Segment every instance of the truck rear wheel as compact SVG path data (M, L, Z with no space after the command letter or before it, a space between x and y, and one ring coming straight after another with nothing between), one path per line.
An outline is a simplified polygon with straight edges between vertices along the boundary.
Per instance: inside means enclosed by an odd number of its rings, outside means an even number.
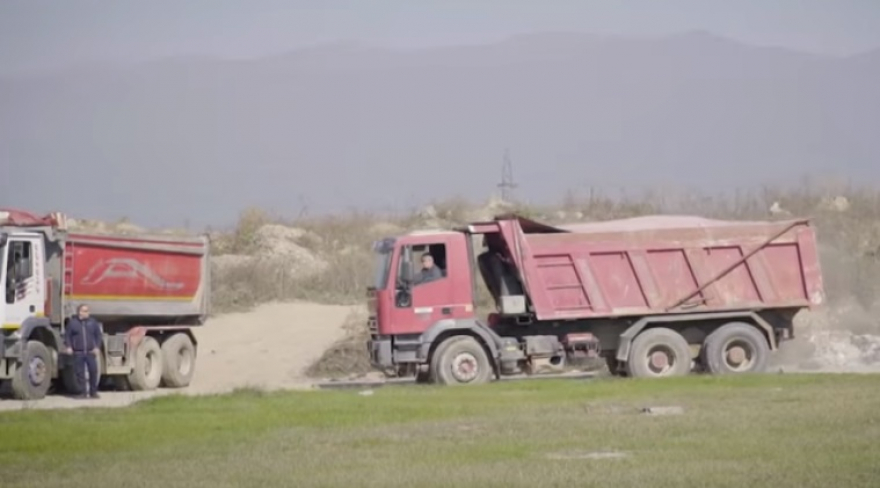
M189 385L194 374L196 355L195 347L187 334L183 333L176 333L163 342L161 349L163 358L162 385L173 388L181 388Z
M492 374L491 365L483 347L473 338L469 336L456 336L447 339L438 347L431 360L431 369L430 373L434 383L446 385L471 384L480 384L490 381Z
M53 363L49 347L38 341L31 340L26 343L19 363L11 382L14 398L21 400L37 400L45 397L52 383L52 375L51 368Z
M704 366L711 374L727 374L760 373L766 370L770 352L766 338L757 328L749 324L741 322L731 322L715 330L706 338L701 351L701 358Z
M684 376L688 374L691 368L692 357L688 343L682 335L671 329L659 327L645 330L634 339L626 365L626 371L629 376L638 378L655 377Z
M128 376L128 380L132 390L137 391L155 390L159 385L162 376L163 366L162 352L158 342L153 337L145 336L140 342L135 352L135 359L132 371Z

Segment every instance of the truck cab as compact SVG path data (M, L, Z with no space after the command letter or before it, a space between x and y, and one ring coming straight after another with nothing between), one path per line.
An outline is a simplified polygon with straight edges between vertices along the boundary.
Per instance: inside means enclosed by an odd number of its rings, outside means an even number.
M52 327L46 311L49 302L46 287L48 282L45 274L46 252L45 239L41 233L13 227L0 228L0 280L3 284L3 301L0 305L0 380L9 379L15 396L21 399L39 398L43 396L52 380L58 377L59 349L61 344L60 329Z
M20 329L27 320L33 317L40 317L44 315L44 306L46 295L44 287L43 266L45 251L42 237L39 233L25 232L1 232L0 237L0 249L2 264L0 271L0 280L3 284L4 301L0 306L0 323L5 334Z
M374 285L368 289L369 303L369 325L372 336L370 347L374 365L392 375L418 375L420 370L425 370L430 348L438 339L455 332L470 331L476 326L475 303L476 278L474 273L471 235L456 231L428 231L412 233L379 241L373 245L376 256L376 271ZM425 267L432 264L440 271L432 273ZM434 279L422 278L432 275Z
M371 335L368 347L373 366L391 376L415 376L420 382L463 383L488 381L494 373L495 361L505 344L509 347L508 359L519 360L521 351L512 345L515 340L502 338L491 329L487 322L478 318L476 308L477 264L484 280L498 303L499 298L495 293L493 274L484 264L490 252L484 252L478 261L475 257L475 239L483 238L483 244L489 246L491 235L499 233L499 227L493 222L485 227L473 226L453 231L421 231L384 239L374 243L376 269L374 285L368 288L369 327ZM435 279L425 280L422 276L433 274L424 268L432 264L440 270Z
M375 313L383 335L420 335L439 321L473 318L474 308L474 278L470 261L471 249L467 244L466 236L457 232L432 232L408 235L383 241L377 246L377 279L372 291L375 295ZM433 273L427 268L432 266L437 269Z

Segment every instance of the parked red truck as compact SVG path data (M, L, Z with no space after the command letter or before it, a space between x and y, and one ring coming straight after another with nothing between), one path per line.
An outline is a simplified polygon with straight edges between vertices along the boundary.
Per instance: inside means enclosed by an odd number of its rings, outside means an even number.
M800 310L821 305L824 293L815 233L808 220L776 222L730 222L693 217L655 216L568 226L549 226L512 214L452 231L417 232L375 242L378 263L375 284L369 290L369 349L373 366L393 376L416 376L419 380L447 384L480 383L510 375L559 374L579 369L590 358L604 357L613 373L642 377L683 375L697 369L717 374L764 372L770 355L783 340L794 337L793 319ZM413 268L423 253L429 253L442 271L441 279L415 285ZM497 308L482 321L476 312L477 268ZM483 250L477 257L474 249L481 239Z
M64 354L63 333L66 321L81 303L88 304L92 315L103 324L103 345L99 359L99 369L102 377L135 390L151 390L160 386L187 387L194 373L197 343L191 328L205 323L209 305L209 245L206 237L112 235L68 232L65 218L61 213L39 217L18 210L0 210L0 245L5 301L0 309L0 382L9 382L15 397L21 399L39 399L45 396L55 380L70 390L73 379L70 357Z

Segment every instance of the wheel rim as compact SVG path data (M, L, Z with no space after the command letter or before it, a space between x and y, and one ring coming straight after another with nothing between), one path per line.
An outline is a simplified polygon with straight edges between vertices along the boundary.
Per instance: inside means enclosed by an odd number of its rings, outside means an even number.
M41 358L35 357L36 358L31 358L28 364L28 378L31 385L36 386L42 385L46 378L47 370L45 362Z
M178 370L180 374L185 376L188 375L191 370L193 361L192 359L192 355L189 350L185 349L181 349L178 355L178 363L179 365Z
M451 368L453 376L458 382L470 382L479 374L479 366L476 357L470 353L460 353L453 359Z
M154 355L152 352L148 352L144 357L145 361L144 374L149 377L153 373Z
M647 369L650 373L656 376L662 376L670 374L674 369L678 361L675 352L670 348L664 345L658 345L649 349L645 358Z
M722 351L722 356L725 366L731 370L739 372L750 370L754 363L755 355L754 348L748 342L738 339L733 339L724 344Z

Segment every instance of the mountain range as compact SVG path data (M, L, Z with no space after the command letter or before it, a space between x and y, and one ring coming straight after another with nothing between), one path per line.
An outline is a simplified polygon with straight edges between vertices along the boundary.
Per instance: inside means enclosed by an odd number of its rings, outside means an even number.
M147 225L230 224L244 207L256 206L287 215L352 209L399 209L450 196L485 198L500 180L502 155L509 148L519 197L535 201L555 201L568 191L686 187L709 193L766 184L795 184L805 175L838 177L865 184L880 184L880 50L847 57L833 57L740 43L703 32L691 32L662 38L638 39L559 33L523 35L492 44L406 50L393 50L344 43L300 49L283 55L245 60L180 57L120 66L90 65L35 75L0 75L0 160L5 169L0 187L0 204L38 211L59 210L92 218L128 218Z

